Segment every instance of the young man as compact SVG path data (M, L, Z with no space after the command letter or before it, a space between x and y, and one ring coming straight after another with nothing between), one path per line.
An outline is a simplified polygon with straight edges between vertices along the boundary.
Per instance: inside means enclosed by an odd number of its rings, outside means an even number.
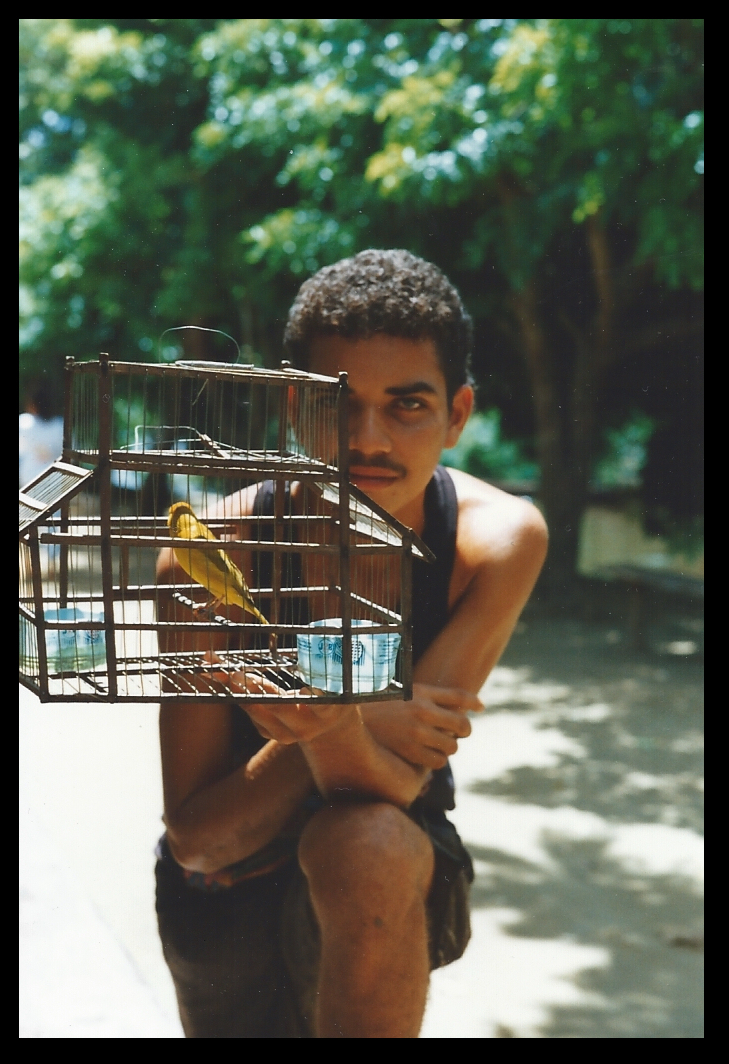
M424 1013L430 970L461 955L468 940L467 892L472 875L470 861L444 811L454 805L448 758L471 730L467 713L481 708L477 694L504 649L541 568L546 549L546 528L536 508L475 479L437 466L442 449L455 445L474 404L468 377L470 322L455 289L436 267L403 251L367 251L322 270L303 285L290 313L285 342L295 363L330 377L346 370L350 389L350 476L353 483L424 538L437 557L432 566L414 565L414 691L412 701L351 706L279 705L164 706L160 717L167 832L158 866L158 914L163 945L176 985L185 1032L190 1037L417 1037ZM271 512L265 484L226 501L225 516ZM176 570L173 554L160 558L160 583L169 582ZM182 618L181 609L168 600L164 616ZM303 488L291 486L292 506Z

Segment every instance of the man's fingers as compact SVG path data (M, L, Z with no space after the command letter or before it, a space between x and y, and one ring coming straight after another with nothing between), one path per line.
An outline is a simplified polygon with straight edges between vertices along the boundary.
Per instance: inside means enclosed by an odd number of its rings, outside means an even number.
M456 754L458 747L458 737L452 733L442 729L429 727L421 727L418 731L416 737L422 749L432 749L442 754L447 757Z
M214 674L216 678L225 683L233 691L237 690L242 692L256 694L280 694L281 690L277 685L260 674L246 670L227 675L219 673Z
M261 675L254 673L245 673L245 687L249 692L256 693L261 693L280 694L281 690L276 684Z
M447 763L448 757L439 751L429 748L425 748L422 755L420 757L420 761L424 767L435 769L443 768Z
M432 747L423 745L417 745L401 751L401 756L407 761L413 765L433 769L439 769L444 767L447 763L448 759L448 755L441 751Z
M260 706L255 706L255 715L249 711L249 715L256 728L263 738L276 741L283 745L291 745L297 742L297 738L290 729L273 715L265 710Z
M462 712L431 704L420 707L418 714L419 720L426 726L459 738L465 738L471 734L472 728L469 718Z
M449 757L454 755L458 749L458 743L456 737L447 733L441 733L442 737L439 741L438 746L441 751Z
M422 684L418 686L417 695L426 697L440 706L456 708L462 712L478 712L484 709L483 703L479 699L477 695L463 689L440 687Z
M450 721L447 730L453 734L458 738L466 738L472 733L472 726L469 718L461 714L457 714L457 722L459 726L456 730L450 727Z

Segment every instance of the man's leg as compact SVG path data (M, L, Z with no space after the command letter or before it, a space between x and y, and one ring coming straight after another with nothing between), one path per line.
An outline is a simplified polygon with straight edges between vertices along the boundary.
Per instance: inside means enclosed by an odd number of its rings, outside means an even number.
M295 869L293 865L220 891L207 893L189 886L168 851L157 864L157 913L164 954L174 981L182 1023L187 1038L289 1038L309 1036L298 1012L295 994L279 945L280 915Z
M316 1016L317 1037L418 1037L424 1012L429 978L428 934L426 904L434 867L433 846L425 833L398 808L385 803L331 806L315 814L303 833L299 853L301 866L307 878L313 906L321 932L321 957Z

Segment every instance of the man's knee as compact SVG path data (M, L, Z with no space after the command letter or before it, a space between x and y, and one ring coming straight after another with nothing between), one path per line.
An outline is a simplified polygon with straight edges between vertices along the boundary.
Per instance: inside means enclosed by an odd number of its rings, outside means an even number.
M434 858L432 845L427 835L397 807L384 803L357 803L327 807L313 817L303 832L299 849L300 864L307 877L314 898L370 896L374 899L384 891L404 901L409 897L418 896L424 900L428 892L433 872Z

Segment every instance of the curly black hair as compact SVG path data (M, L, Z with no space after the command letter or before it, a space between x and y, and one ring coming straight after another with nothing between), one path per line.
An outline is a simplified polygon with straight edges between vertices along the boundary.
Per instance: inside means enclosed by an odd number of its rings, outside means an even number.
M456 289L436 266L402 249L387 250L369 249L320 270L302 285L290 310L283 342L291 361L301 368L307 368L310 343L315 336L333 334L352 339L364 339L378 333L415 340L430 339L434 342L445 378L449 403L459 387L470 382L469 368L473 325Z

